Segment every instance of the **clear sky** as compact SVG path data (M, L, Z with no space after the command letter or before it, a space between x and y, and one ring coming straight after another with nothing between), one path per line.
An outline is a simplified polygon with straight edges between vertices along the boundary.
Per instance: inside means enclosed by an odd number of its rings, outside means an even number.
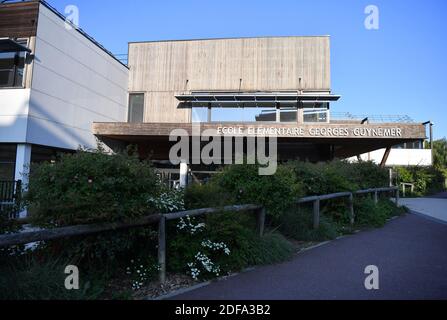
M348 111L354 114L408 115L415 120L423 122L430 120L435 122L435 138L447 137L447 105L446 101L447 83L447 0L408 1L404 0L273 0L227 0L223 1L199 0L154 1L148 0L47 0L52 5L63 13L67 5L77 5L80 13L79 26L114 53L127 53L127 42L135 41L204 38L303 35L331 35L332 85L334 93L342 95L342 99L331 107L334 112ZM367 16L364 12L367 5L376 5L380 11L379 30L366 30L364 23Z

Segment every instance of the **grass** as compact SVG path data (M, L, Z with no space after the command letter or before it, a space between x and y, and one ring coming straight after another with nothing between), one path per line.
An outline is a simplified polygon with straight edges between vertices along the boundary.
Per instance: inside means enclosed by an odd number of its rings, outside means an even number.
M80 275L80 290L67 290L65 287L65 280L67 276L64 272L66 267L70 263L65 263L59 259L50 259L46 261L39 261L34 257L26 256L12 258L7 264L0 267L0 300L93 300L99 298L103 290L103 281L97 277L92 281Z

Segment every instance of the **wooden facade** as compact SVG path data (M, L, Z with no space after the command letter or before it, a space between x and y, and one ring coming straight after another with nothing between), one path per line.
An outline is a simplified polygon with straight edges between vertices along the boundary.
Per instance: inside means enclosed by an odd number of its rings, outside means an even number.
M187 123L191 122L191 110L178 108L179 102L174 96L192 92L249 92L316 91L329 94L331 90L330 73L330 42L328 36L317 36L315 37L285 37L196 40L129 43L129 62L130 72L129 92L145 93L145 122L168 122Z
M4 37L11 38L26 38L35 37L37 32L37 27L40 1L31 1L27 2L5 3L0 5L0 38Z

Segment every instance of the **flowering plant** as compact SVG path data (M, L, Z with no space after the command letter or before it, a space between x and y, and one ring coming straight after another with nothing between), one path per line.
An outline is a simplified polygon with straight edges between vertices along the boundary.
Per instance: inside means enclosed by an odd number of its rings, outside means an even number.
M156 197L149 197L148 202L149 206L154 208L161 213L169 213L181 211L185 210L184 195L182 190L165 190Z
M126 274L131 277L132 281L132 289L137 290L141 289L148 281L152 279L153 275L159 270L159 265L151 261L144 262L140 259L130 260L130 266L126 268Z
M222 268L219 262L224 256L229 256L231 252L227 245L223 242L215 242L207 238L206 231L206 224L203 222L198 222L196 218L192 218L188 216L180 219L176 226L177 236L174 241L174 245L178 252L177 258L179 259L180 264L183 264L182 269L184 269L186 264L187 273L195 280L202 278L219 277L222 273Z

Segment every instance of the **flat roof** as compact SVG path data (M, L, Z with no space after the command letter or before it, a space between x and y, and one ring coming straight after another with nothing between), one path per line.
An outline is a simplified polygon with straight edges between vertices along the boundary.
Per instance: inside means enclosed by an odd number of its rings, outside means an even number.
M112 53L108 50L96 40L79 27L73 24L68 20L67 20L65 16L47 2L44 0L25 0L23 1L16 1L0 2L0 6L5 5L17 5L29 3L39 3L43 5L64 21L68 23L78 32L99 48L123 66L128 69L130 68L121 61Z
M204 41L209 41L226 40L257 39L272 39L295 38L315 38L330 37L330 35L306 35L296 36L292 35L288 36L286 35L284 36L255 36L249 37L251 36L243 37L226 37L208 38L204 38L182 39L173 39L159 40L137 41L132 41L128 44L150 43L171 42L181 42Z

